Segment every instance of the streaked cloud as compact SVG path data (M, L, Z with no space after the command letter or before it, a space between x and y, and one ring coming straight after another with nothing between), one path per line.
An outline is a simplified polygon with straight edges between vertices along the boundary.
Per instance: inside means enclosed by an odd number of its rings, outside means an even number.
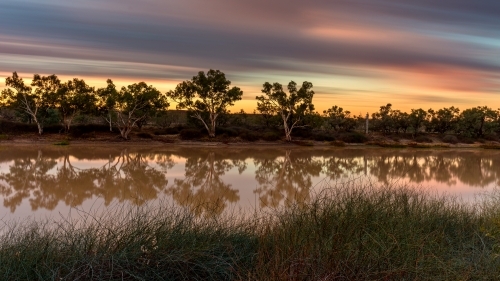
M3 0L0 5L0 74L5 75L14 71L30 76L34 73L55 73L59 75L100 78L111 78L134 82L145 80L165 90L179 81L192 77L197 71L215 68L224 71L234 83L245 91L244 106L251 112L255 95L260 94L260 87L264 81L287 83L291 80L313 82L320 103L316 106L319 111L336 104L353 111L373 111L387 102L392 102L395 108L406 110L414 107L435 108L457 104L468 106L487 104L495 108L500 107L500 39L500 2L496 0L463 1L449 0L354 0L314 1L282 0L273 1L179 0L84 0L75 2L59 0Z

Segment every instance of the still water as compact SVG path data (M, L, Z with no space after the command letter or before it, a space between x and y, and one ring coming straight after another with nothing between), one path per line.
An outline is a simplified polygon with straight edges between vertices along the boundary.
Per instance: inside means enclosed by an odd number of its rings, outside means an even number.
M132 206L148 204L176 204L200 214L207 211L204 206L212 212L220 213L237 210L246 212L307 201L314 194L329 186L353 181L366 182L376 185L406 185L472 200L477 195L491 190L500 184L500 151L488 150L432 150L410 149L354 148L315 148L281 147L259 148L161 147L118 146L96 147L72 146L65 147L45 146L35 147L5 146L0 147L0 221L6 221L37 217L67 216L70 212L97 212L123 205Z

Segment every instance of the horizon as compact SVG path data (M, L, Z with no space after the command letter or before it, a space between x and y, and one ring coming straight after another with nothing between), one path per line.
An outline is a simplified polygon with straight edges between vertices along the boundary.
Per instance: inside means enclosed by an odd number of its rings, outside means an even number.
M28 82L35 73L43 75L56 74L63 82L77 76L96 88L103 87L109 77L119 87L142 81L154 86L164 93L175 88L177 84L211 68L221 70L232 83L244 91L243 99L230 108L233 113L242 109L251 114L256 106L255 96L260 95L263 82L278 82L285 85L292 80L298 83L308 81L313 83L315 109L320 113L334 105L340 106L354 115L377 112L380 106L391 103L394 109L409 112L411 108L436 109L453 106L463 109L486 105L496 110L500 107L500 38L500 2L493 0L479 0L480 4L447 0L438 2L411 0L403 2L393 0L315 1L308 3L296 1L240 1L216 0L209 3L200 0L168 1L151 0L139 2L130 0L111 0L106 2L88 0L72 3L60 0L8 0L0 2L0 88L5 88L5 78L15 71Z

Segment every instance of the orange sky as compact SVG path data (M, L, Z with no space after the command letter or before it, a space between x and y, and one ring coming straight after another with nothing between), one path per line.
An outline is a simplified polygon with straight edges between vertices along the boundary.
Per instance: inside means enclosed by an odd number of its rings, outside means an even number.
M350 0L314 1L282 0L271 1L188 0L182 1L84 0L73 3L61 0L4 0L0 4L0 88L4 87L5 78L15 70L28 81L34 74L56 74L64 80L79 76L95 87L103 87L109 77L119 86L144 81L165 92L174 88L178 82L189 79L201 70L218 69L224 72L229 80L244 91L244 97L230 110L252 112L256 104L255 98L264 82L278 82L285 85L291 80L312 82L316 93L314 103L319 113L335 104L356 114L377 111L381 105L392 102L393 108L408 111L413 108L439 108L453 106L463 109L481 105L486 105L495 109L500 108L500 2L496 0L482 0L458 3L454 0L430 1L408 0L403 3L395 0Z

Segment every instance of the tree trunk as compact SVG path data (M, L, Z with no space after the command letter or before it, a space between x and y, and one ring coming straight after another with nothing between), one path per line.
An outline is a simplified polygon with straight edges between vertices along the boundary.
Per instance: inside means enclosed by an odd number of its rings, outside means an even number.
M110 132L112 132L112 120L111 111L109 111L109 121L108 119L109 124Z
M218 115L215 113L210 113L210 125L209 136L212 138L214 138L216 134L216 130L215 132L216 126L216 120Z

